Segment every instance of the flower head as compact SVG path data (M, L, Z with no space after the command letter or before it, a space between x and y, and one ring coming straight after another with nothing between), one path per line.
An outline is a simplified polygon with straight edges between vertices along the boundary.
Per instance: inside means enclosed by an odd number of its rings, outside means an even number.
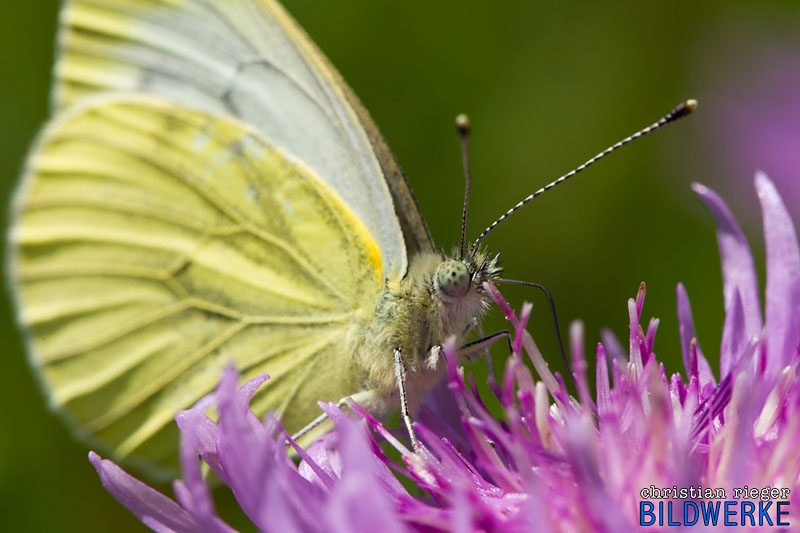
M754 265L747 242L728 208L714 192L698 184L693 187L716 219L724 282L725 319L720 354L720 380L716 379L699 344L685 287L678 285L677 294L681 344L685 373L668 376L653 351L658 319L642 324L645 285L629 302L629 354L623 358L616 347L596 345L595 397L591 397L581 323L570 327L570 349L577 393L573 399L560 376L551 373L525 326L532 308L526 304L517 314L490 283L487 287L514 327L513 349L500 383L490 383L495 397L480 397L472 377L458 367L456 346L450 341L443 347L448 367L448 381L435 391L414 425L423 446L415 455L359 405L351 403L355 418L328 404L320 404L337 428L305 451L290 440L272 416L260 422L247 406L265 377L252 380L238 388L235 369L227 369L213 398L219 410L219 423L207 417L202 406L178 413L183 479L174 483L176 502L131 477L114 464L92 453L90 458L108 491L155 531L232 531L216 516L210 492L202 477L198 457L230 488L249 519L262 531L533 531L629 531L641 524L641 504L653 490L666 490L669 503L691 502L697 510L714 498L678 494L682 488L723 490L729 501L742 486L784 488L785 514L770 519L800 524L800 453L796 450L800 435L800 254L793 224L773 184L761 173L755 185L763 208L767 261L767 279L763 317ZM400 453L400 463L388 459L380 443ZM288 440L301 459L298 466L285 453ZM485 404L498 402L504 415L498 419ZM417 490L408 491L396 476L409 478ZM538 373L538 382L529 369L528 361ZM745 494L735 498L758 503Z

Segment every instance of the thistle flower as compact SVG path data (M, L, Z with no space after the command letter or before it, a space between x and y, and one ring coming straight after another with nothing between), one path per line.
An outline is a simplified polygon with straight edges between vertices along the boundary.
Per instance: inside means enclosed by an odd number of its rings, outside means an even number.
M681 510L692 505L701 525L714 503L737 502L732 518L717 506L717 525L729 519L767 529L774 524L800 524L800 454L796 446L800 436L800 254L793 224L775 187L764 174L756 175L756 188L762 205L767 253L767 278L763 319L753 259L738 224L718 195L700 184L693 187L715 218L723 271L725 316L720 355L720 380L716 379L698 343L686 290L678 284L677 295L682 353L686 374L669 376L653 351L658 319L641 325L646 286L629 302L629 357L610 356L602 342L596 346L596 396L589 391L582 324L570 327L570 348L578 398L571 398L561 377L551 373L525 326L532 308L526 303L517 315L492 285L486 286L515 329L512 351L500 383L489 382L495 397L480 397L473 378L458 367L456 346L450 341L444 347L448 368L448 382L436 390L414 426L423 445L415 455L358 404L350 403L357 416L348 416L331 404L319 405L334 421L336 429L305 451L291 442L301 460L297 467L285 453L286 434L272 416L260 422L247 406L265 376L238 387L235 369L227 369L213 398L219 412L218 424L206 416L203 405L177 414L184 479L174 482L175 502L138 481L111 462L91 453L90 459L110 493L155 531L231 532L216 515L209 489L202 478L198 456L233 492L242 510L259 529L266 531L528 531L630 531L651 520L658 526L675 519L689 525ZM768 501L769 524L748 509ZM401 462L390 461L378 443L398 450ZM494 417L486 405L491 402L502 406L502 418ZM407 491L396 476L407 477L418 490ZM744 489L783 489L782 493L747 493ZM676 505L668 516L658 511L658 503ZM526 356L538 374L537 382L525 362Z

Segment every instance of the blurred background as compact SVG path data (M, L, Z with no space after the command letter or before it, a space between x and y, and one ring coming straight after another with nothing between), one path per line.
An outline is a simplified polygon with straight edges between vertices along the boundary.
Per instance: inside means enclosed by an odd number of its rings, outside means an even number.
M608 158L571 182L542 197L507 222L484 242L501 255L506 277L544 283L554 294L564 333L571 320L584 320L588 352L593 354L601 327L608 327L624 340L627 335L627 298L634 296L640 281L648 282L643 323L653 315L661 319L654 350L670 372L682 371L675 306L675 284L683 281L690 295L700 345L716 372L723 316L720 268L712 221L689 189L694 180L713 187L729 202L750 241L763 284L763 250L758 203L752 187L753 171L760 167L772 176L797 221L800 209L800 7L796 2L561 2L448 2L351 0L347 2L285 1L286 5L348 81L373 116L405 170L437 244L449 250L459 239L463 176L453 118L461 111L472 117L473 197L468 228L470 238L520 199L621 138L650 123L686 98L699 99L697 114ZM0 531L139 531L143 527L105 492L86 458L87 446L73 441L67 428L49 412L28 367L8 296L0 300L0 366L4 434L0 441ZM0 178L2 221L27 148L46 117L58 0L0 3ZM554 369L562 372L546 300L529 289L505 286L501 289L514 307L533 299L532 333ZM491 316L486 331L504 328L502 317Z

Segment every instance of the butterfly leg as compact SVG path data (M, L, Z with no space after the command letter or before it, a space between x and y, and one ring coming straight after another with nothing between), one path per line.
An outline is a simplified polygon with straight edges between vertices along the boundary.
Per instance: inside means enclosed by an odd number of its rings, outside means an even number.
M407 368L400 349L395 349L394 353L395 373L399 389L401 404L401 415L408 431L412 446L415 452L419 452L419 445L413 427L411 418L409 412L406 389L406 376Z
M506 339L508 343L509 351L513 351L511 336L509 330L503 330L498 332L485 336L461 346L458 351L460 357L470 359L475 353L483 352L489 360L488 348L502 338ZM490 368L493 374L493 368L490 363ZM481 334L480 329L478 334Z
M509 330L503 330L485 337L479 325L476 326L480 338L464 345L459 348L459 355L467 360L471 360L472 355L479 352L483 352L487 363L488 376L487 383L490 388L499 399L501 394L496 374L489 350L490 346L505 336L509 349L509 353L513 351L511 336Z
M379 394L374 390L367 390L342 398L335 404L340 409L345 406L348 402L350 400L360 404L369 402ZM311 431L325 421L328 417L327 413L323 413L297 432L291 438L296 441Z
M484 332L479 320L473 317L471 322L473 327L476 331L478 335L478 340L485 338ZM488 367L491 374L494 375L494 369L489 350L487 345L487 347L482 348L482 352L487 362Z
M467 343L461 346L458 351L459 359L465 359L470 360L473 355L480 352L483 352L487 361L489 374L488 385L498 399L502 398L501 391L497 381L496 376L489 351L489 347L504 337L507 341L510 352L513 352L511 336L509 330L504 330L485 336L483 334L481 330L480 325L476 323L475 326L480 336L477 340ZM487 437L487 441L493 448L495 445L494 441ZM472 412L471 408L467 404L467 409Z

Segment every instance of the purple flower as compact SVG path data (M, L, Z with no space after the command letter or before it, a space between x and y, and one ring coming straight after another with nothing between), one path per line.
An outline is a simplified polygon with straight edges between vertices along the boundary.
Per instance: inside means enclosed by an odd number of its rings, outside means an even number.
M760 497L734 492L744 487L790 489L778 497L769 493L771 521L800 525L800 379L800 254L794 226L774 186L762 173L754 181L762 205L767 253L767 279L762 316L757 278L747 242L728 208L714 192L699 184L693 187L716 219L724 282L725 321L719 358L721 374L717 381L699 344L685 287L677 285L678 313L685 374L668 375L653 351L658 319L642 324L645 285L628 302L630 328L627 358L618 346L597 345L594 398L588 381L582 324L574 323L570 329L570 350L577 390L571 397L562 378L552 373L525 327L532 308L526 304L517 315L492 285L486 285L514 328L513 350L499 383L490 383L494 396L480 397L473 378L458 367L456 346L450 341L444 345L449 379L432 393L415 426L423 448L415 455L358 404L349 405L357 416L348 416L331 404L320 404L337 428L305 451L291 442L301 460L297 467L285 452L286 433L271 416L260 422L247 406L266 376L237 387L238 373L228 367L213 398L219 410L219 424L208 418L201 407L178 413L183 479L174 483L175 500L165 497L92 452L90 458L108 491L148 526L160 532L226 532L232 530L217 517L198 457L228 486L253 524L263 531L398 531L630 531L652 520L683 519L683 504L702 510L725 501L737 502L732 520L746 520L746 504L758 509ZM671 517L659 515L658 503L676 505ZM400 463L388 459L380 445L399 451ZM765 530L772 527L755 512L753 520ZM717 490L713 497L680 490ZM397 479L406 477L416 489L409 492ZM488 404L500 405L502 417L491 414ZM716 523L724 524L724 506ZM537 371L536 380L526 362Z

